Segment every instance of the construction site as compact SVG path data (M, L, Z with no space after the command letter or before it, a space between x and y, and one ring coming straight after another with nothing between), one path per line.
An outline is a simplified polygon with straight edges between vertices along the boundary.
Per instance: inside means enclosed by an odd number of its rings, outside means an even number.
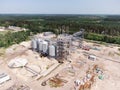
M51 32L46 32L38 34L32 37L31 36L31 40L23 42L22 43L13 45L6 49L0 49L0 90L120 90L120 71L119 73L120 65L120 47L116 45L110 45L112 44L104 45L95 42L91 42L84 39L84 29L79 30L81 31L75 33L71 35L64 33L63 33L59 35L58 36Z

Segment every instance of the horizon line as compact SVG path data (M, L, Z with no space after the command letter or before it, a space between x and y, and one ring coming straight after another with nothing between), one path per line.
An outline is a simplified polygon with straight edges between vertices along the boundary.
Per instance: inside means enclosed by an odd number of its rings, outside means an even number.
M69 14L65 13L67 14L63 13L55 13L57 14L53 13L47 13L49 14L45 13L47 14L41 13L0 13L0 15L120 15L120 14L79 14L75 13L77 14L73 14L67 13Z

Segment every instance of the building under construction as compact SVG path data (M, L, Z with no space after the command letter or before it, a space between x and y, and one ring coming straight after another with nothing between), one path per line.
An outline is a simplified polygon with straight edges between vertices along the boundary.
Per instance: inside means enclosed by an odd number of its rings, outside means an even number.
M78 44L77 43L76 47L80 47L82 46L82 42L84 37L84 31L83 29L78 32L73 34L74 35L63 34L57 35L59 36L55 39L52 38L47 40L45 37L45 39L42 37L36 37L32 39L32 49L35 51L39 52L41 55L51 57L56 59L61 63L65 60L67 60L68 55L69 57L70 49L75 45L73 44L77 42Z
M71 44L71 38L65 37L67 38L59 38L57 41L57 59L59 62L63 62L64 59L68 60L67 59L68 54L69 56L69 52Z

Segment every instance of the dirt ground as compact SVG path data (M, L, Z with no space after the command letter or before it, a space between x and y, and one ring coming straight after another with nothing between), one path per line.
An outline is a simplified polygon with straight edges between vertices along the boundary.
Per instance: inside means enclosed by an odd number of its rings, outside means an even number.
M29 90L79 90L79 88L76 88L74 81L77 80L81 80L86 76L86 72L95 65L98 65L102 70L104 74L104 78L102 79L98 78L97 74L94 81L94 82L91 86L90 90L120 90L120 70L119 72L120 66L120 51L118 50L120 47L115 46L111 45L107 46L94 43L86 42L84 40L84 45L90 46L91 47L90 51L83 50L78 48L70 54L69 59L72 62L67 61L67 60L62 64L59 65L58 62L54 59L50 59L46 57L40 57L39 53L35 52L32 51L30 45L31 42L30 41L26 42L22 42L22 43L18 45L14 45L4 50L2 48L2 54L0 57L0 71L3 71L10 75L11 78L12 79L0 85L0 90L7 90L14 85L18 86L19 87L21 85L27 85L29 88ZM48 72L51 67L57 64L58 64L58 66L53 70L45 76L42 77L38 80L36 80L37 76L33 77L32 78L33 74L26 70L25 67L12 69L8 67L8 64L10 60L15 58L17 57L24 58L28 60L28 62L27 66L28 66L40 73L40 75L44 73L44 72ZM62 83L62 86L58 87L52 87L49 82L51 78L57 76L55 75L59 75L58 79L59 78L65 81L67 81L66 83ZM88 55L94 55L96 56L96 60L92 60L88 59ZM42 86L41 84L46 81L46 86ZM21 90L25 90L27 89L23 89ZM15 90L17 89L12 89Z

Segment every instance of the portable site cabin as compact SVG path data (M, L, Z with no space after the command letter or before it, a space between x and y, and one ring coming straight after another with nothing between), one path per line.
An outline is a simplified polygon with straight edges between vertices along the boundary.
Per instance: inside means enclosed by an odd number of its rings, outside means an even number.
M96 61L96 56L92 55L89 55L88 58L89 59L94 61L95 59Z

